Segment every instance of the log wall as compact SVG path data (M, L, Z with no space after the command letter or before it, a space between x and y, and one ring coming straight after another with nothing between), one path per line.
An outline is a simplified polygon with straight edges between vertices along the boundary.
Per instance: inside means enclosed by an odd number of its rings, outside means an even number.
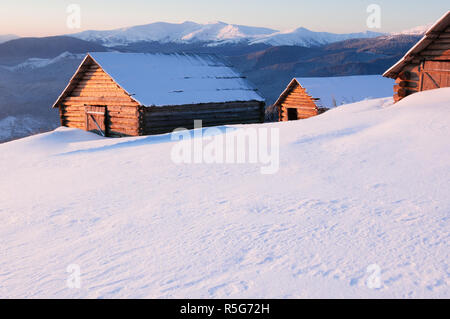
M448 28L435 38L432 43L423 50L414 56L398 75L394 89L394 100L397 102L406 97L417 92L429 90L444 87L450 87L450 28Z
M171 132L175 129L180 127L190 129L194 128L194 120L202 120L203 127L217 126L233 124L243 124L260 123L264 122L264 108L265 104L260 102L255 101L253 102L243 102L217 103L194 105L173 106L159 107L146 107L142 109L143 135L159 134Z
M88 63L79 70L74 79L70 93L62 100L59 106L61 119L61 125L86 130L86 124L85 105L96 106L106 106L106 122L107 132L109 136L133 136L140 135L140 117L139 104L135 101L110 78L99 66L94 63Z

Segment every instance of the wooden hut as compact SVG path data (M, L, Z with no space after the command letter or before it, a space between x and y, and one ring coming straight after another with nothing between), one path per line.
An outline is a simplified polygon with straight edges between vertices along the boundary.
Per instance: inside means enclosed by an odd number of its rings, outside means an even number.
M306 119L318 115L322 110L317 104L318 98L314 98L308 94L305 88L303 88L299 81L295 77L289 84L285 90L280 96L274 105L277 108L279 116L279 121L290 121L295 120Z
M385 97L391 94L394 81L390 79L384 78L380 75L360 75L358 76L352 76L312 78L294 78L290 83L274 105L278 111L280 121L303 119L309 118L341 105L353 103L368 99Z
M450 10L427 31L426 35L395 65L385 72L384 76L397 80L394 89L394 99L396 102L414 93L427 90L450 86Z
M222 60L215 56L186 54L152 54L118 53L106 52L108 53L91 53L86 56L67 86L53 106L59 108L61 125L96 132L106 136L132 136L156 134L170 132L179 127L193 128L194 120L203 120L203 126L213 126L231 124L259 123L264 121L264 100L246 80Z

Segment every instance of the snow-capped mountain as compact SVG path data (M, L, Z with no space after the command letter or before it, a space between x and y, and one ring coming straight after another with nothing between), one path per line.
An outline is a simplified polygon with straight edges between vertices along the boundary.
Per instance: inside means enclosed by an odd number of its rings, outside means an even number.
M271 45L292 45L311 46L331 43L344 40L358 38L371 38L380 36L384 34L373 32L369 32L345 34L337 34L322 32L316 32L303 28L286 31L280 31L266 28L229 24L222 22L216 22L204 24L200 24L192 22L186 22L179 24L160 22L150 24L106 31L86 31L70 35L84 40L97 42L107 46L125 45L142 41L166 43L192 43L201 42L213 45L228 43L233 43L245 41L251 44L261 43Z
M86 31L76 34L70 35L84 40L99 42L107 46L113 46L139 42L144 41L166 43L209 42L238 41L245 39L251 39L272 34L277 31L268 28L250 27L237 25L233 25L222 22L216 22L205 24L198 24L190 21L179 24L160 22L144 25L105 31Z
M399 32L392 33L392 35L415 35L420 36L425 34L433 25L433 23L430 23L430 24L419 26L409 29Z
M376 38L385 34L368 31L360 33L341 34L337 34L325 32L315 32L302 27L297 29L281 32L277 32L268 36L253 40L252 43L263 43L275 46L287 45L294 46L303 46L308 47L332 43L351 39L364 38Z

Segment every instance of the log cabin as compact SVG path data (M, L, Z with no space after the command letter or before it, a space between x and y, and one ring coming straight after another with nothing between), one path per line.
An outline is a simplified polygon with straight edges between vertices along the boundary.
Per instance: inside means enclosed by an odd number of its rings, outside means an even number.
M450 86L450 11L449 11L428 30L423 38L397 63L384 73L385 77L391 78L396 80L394 87L394 100L397 102L408 96L417 92Z
M191 129L194 125L194 120L203 120L203 126L216 126L230 124L260 123L264 121L265 101L246 80L223 60L214 55L184 54L107 53L88 53L66 87L53 106L59 109L61 125L85 130L112 137L149 135L166 133L180 127Z
M279 121L290 121L310 118L319 114L319 113L325 109L320 108L317 102L320 99L312 97L300 83L297 78L294 78L280 96L274 105L278 111Z

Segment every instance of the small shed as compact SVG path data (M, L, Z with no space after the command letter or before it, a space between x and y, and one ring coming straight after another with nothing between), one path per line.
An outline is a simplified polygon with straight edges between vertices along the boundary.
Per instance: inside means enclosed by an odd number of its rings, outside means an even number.
M320 114L332 108L346 104L354 103L368 99L381 98L386 97L392 94L393 80L384 78L380 75L360 75L356 76L331 77L311 78L294 78L289 84L274 105L278 111L280 121L304 119Z
M132 136L157 134L170 132L179 127L190 129L194 127L194 120L203 120L203 126L214 126L232 124L260 123L264 121L264 100L246 80L223 60L216 56L192 54L150 54L105 52L107 53L88 53L67 86L52 107L59 109L61 125L96 132L106 136Z
M279 116L279 121L288 121L306 119L318 115L325 110L319 107L317 102L319 99L311 96L295 77L289 84L285 90L280 96L274 105L277 108Z
M449 11L427 31L424 37L397 63L385 72L384 76L397 80L394 89L394 99L396 102L412 94L417 92L450 86L450 11Z

